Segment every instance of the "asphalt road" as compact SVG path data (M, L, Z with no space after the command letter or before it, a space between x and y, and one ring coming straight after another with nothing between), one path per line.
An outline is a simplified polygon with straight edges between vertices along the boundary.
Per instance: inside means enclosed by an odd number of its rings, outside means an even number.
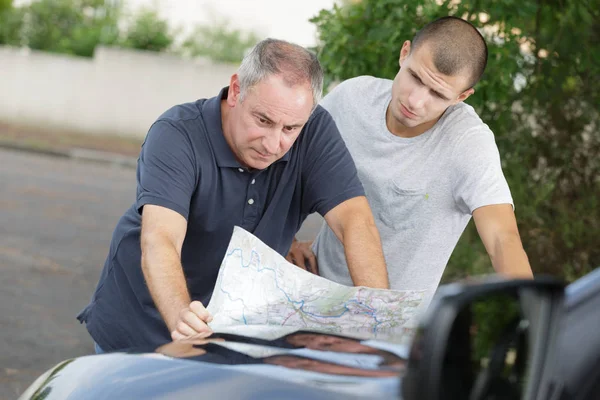
M93 353L93 345L84 327L74 317L87 303L97 282L107 251L112 231L118 219L135 198L135 169L0 149L0 399L14 399L43 372L64 359ZM314 235L321 221L319 216L310 216L299 235L299 239L307 239Z

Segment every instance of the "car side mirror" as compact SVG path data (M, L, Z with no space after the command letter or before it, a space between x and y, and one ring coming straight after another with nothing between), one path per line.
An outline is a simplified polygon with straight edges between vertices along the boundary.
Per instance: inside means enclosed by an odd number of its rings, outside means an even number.
M465 284L459 283L441 286L415 334L410 352L407 370L402 382L403 400L427 400L450 399L472 400L495 399L535 399L541 379L545 373L544 367L547 351L556 339L557 325L561 312L565 284L551 277L537 277L533 280L505 280L495 277L482 282Z

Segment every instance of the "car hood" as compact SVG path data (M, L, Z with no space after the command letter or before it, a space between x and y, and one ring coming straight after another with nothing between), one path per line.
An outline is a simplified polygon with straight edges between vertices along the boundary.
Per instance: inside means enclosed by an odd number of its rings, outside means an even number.
M204 398L241 399L305 399L356 399L399 398L404 358L395 356L391 350L397 349L394 345L368 340L344 342L345 337L301 330L293 341L295 347L280 339L265 339L227 334L217 334L207 339L202 338L166 344L150 352L146 349L81 357L63 361L38 378L20 399L111 399L118 398L180 399L200 396ZM298 347L299 339L307 341L310 335L320 335L310 340L320 340L319 346L306 342L306 346ZM328 340L327 349L321 346ZM366 351L367 346L377 350Z

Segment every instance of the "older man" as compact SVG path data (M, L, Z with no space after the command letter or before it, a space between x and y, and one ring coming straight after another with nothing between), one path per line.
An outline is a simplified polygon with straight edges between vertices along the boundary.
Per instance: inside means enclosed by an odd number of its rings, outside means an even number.
M282 255L287 253L294 236L308 214L318 212L323 216L339 240L344 244L347 264L355 284L381 288L388 288L388 278L378 232L353 162L329 113L319 106L323 79L322 70L315 56L304 48L286 42L268 39L258 44L243 61L237 73L231 77L230 84L215 97L172 107L153 124L142 147L137 170L137 199L117 224L99 283L90 303L77 318L85 324L95 342L97 352L160 344L198 334L209 335L211 317L204 307L211 297L220 265L235 224L244 227Z

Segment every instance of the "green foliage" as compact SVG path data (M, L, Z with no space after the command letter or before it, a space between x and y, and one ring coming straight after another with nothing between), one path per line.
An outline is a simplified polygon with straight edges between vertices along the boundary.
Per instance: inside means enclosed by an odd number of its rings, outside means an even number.
M19 9L13 9L11 6L11 1L5 2L0 4L0 45L5 44L10 44L18 42L19 34L23 22L23 16Z
M472 348L473 361L479 363L485 359L489 359L494 346L501 342L507 331L514 332L516 327L515 324L522 318L521 313L519 300L517 296L506 293L499 293L487 297L478 299L471 304L472 322Z
M106 45L152 51L164 51L172 48L175 40L175 35L170 29L168 22L159 16L154 9L144 8L129 17L124 15L121 8L122 1L112 0L36 0L18 7L11 7L12 0L0 0L0 43L18 47L24 46L37 50L91 57L97 45ZM257 43L260 39L257 34L229 28L225 20L210 26L198 26L183 42L180 47L174 50L189 56L204 56L220 62L239 63L247 50Z
M168 48L172 44L173 39L169 33L169 27L167 21L159 17L156 11L149 9L142 9L135 17L131 27L127 31L125 39L121 44L123 47L154 51L162 51Z
M232 29L224 20L213 25L207 26L197 26L182 44L181 49L182 53L192 57L199 56L203 56L211 59L215 61L230 63L239 63L244 58L245 52L256 44L260 39L257 34L236 29Z
M32 49L89 57L93 56L95 47L99 45L111 45L145 50L162 51L169 47L173 40L169 33L168 24L152 10L144 9L134 16L127 30L121 31L119 24L122 20L122 14L119 2L107 0L37 0L28 4L10 9L0 15L0 43L15 46L26 46Z
M12 8L12 0L0 0L0 13L4 12L6 10L10 10L8 9Z
M119 12L118 8L111 2L100 0L38 0L18 8L14 8L2 17L7 26L2 35L4 43L15 46L27 46L32 49L92 57L95 46L99 44L114 44L118 39L118 29L117 24Z
M320 41L317 52L327 75L327 83L360 75L371 75L393 79L399 68L398 59L402 42L411 39L419 28L435 18L452 14L467 19L480 29L488 39L489 61L485 75L468 101L494 132L503 162L504 172L511 188L523 243L535 273L546 273L572 280L600 266L600 199L600 79L600 24L600 0L565 0L561 2L490 0L437 1L433 0L363 0L321 11L312 21L316 24ZM471 223L453 253L444 279L456 279L469 275L492 272L491 264Z

